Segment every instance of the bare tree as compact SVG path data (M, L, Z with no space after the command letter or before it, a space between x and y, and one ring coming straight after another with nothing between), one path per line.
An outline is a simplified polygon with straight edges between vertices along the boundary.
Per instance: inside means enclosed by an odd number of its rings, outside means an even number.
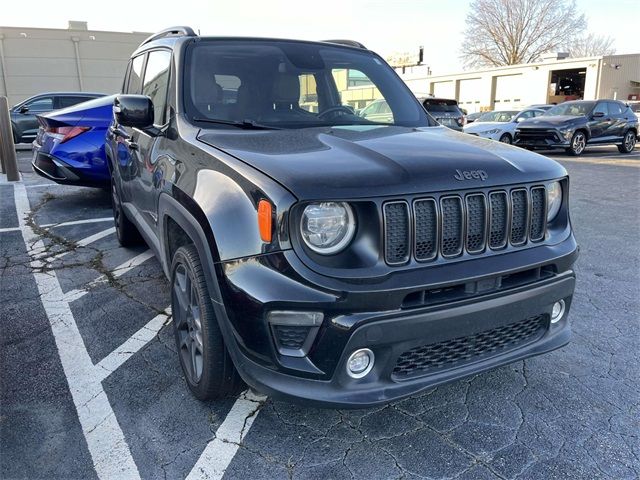
M574 0L473 0L466 21L465 39L461 57L467 67L500 66L535 62L544 53L571 44L572 40L581 35L586 27L585 15L579 13Z
M592 34L585 35L577 39L570 44L569 47L570 56L575 58L582 57L609 55L613 55L616 51L613 45L614 41L612 37L598 35Z

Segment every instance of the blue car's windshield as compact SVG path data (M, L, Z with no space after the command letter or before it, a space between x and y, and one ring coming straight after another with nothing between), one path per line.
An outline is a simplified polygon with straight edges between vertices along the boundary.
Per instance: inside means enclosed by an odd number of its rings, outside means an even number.
M258 125L276 128L299 128L317 126L352 125L398 125L416 127L434 125L420 104L389 66L377 56L366 50L303 42L238 39L234 40L204 40L190 45L187 49L187 63L185 71L185 103L187 115L195 122L200 122L202 126L219 124Z

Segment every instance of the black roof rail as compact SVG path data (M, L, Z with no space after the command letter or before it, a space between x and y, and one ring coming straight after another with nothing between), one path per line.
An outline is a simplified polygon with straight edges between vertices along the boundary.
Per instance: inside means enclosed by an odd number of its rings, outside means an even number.
M158 39L171 36L186 36L193 37L198 35L195 32L191 27L185 26L177 26L164 29L150 36L143 41L140 46L144 45Z
M330 40L323 40L323 42L344 45L363 49L367 49L366 48L362 43L352 40L344 39L334 39Z

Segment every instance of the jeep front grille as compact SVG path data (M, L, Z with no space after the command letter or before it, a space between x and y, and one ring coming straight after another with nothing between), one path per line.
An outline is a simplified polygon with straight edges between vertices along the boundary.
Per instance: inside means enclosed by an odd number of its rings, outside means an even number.
M402 265L408 263L412 257L419 262L433 261L440 257L445 259L458 257L464 254L476 255L493 250L498 250L508 247L523 247L529 242L537 242L544 239L546 227L546 191L544 186L516 187L488 192L478 192L447 194L440 197L419 198L411 202L401 200L386 202L383 207L384 227L384 253L386 262L390 265Z

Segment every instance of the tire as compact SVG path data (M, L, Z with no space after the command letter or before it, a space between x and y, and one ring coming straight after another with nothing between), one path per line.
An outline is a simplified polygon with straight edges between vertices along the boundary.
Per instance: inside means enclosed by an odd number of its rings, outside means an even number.
M124 247L129 247L142 243L142 237L134 224L128 219L122 206L121 197L119 190L117 187L115 179L112 176L111 183L111 194L114 223L116 230L116 234L119 244Z
M630 153L634 150L636 142L636 133L632 130L628 130L625 134L623 139L623 143L617 146L620 153L626 154Z
M504 133L499 139L499 142L508 144L512 144L512 139L510 135L508 133Z
M237 393L242 385L242 381L226 348L208 291L205 277L196 247L191 244L179 248L174 255L171 270L171 290L174 333L180 363L189 388L196 398L203 400L219 399Z
M573 135L570 142L570 147L565 149L568 154L572 156L578 156L582 154L586 148L587 142L587 138L585 132L581 130L577 130Z

